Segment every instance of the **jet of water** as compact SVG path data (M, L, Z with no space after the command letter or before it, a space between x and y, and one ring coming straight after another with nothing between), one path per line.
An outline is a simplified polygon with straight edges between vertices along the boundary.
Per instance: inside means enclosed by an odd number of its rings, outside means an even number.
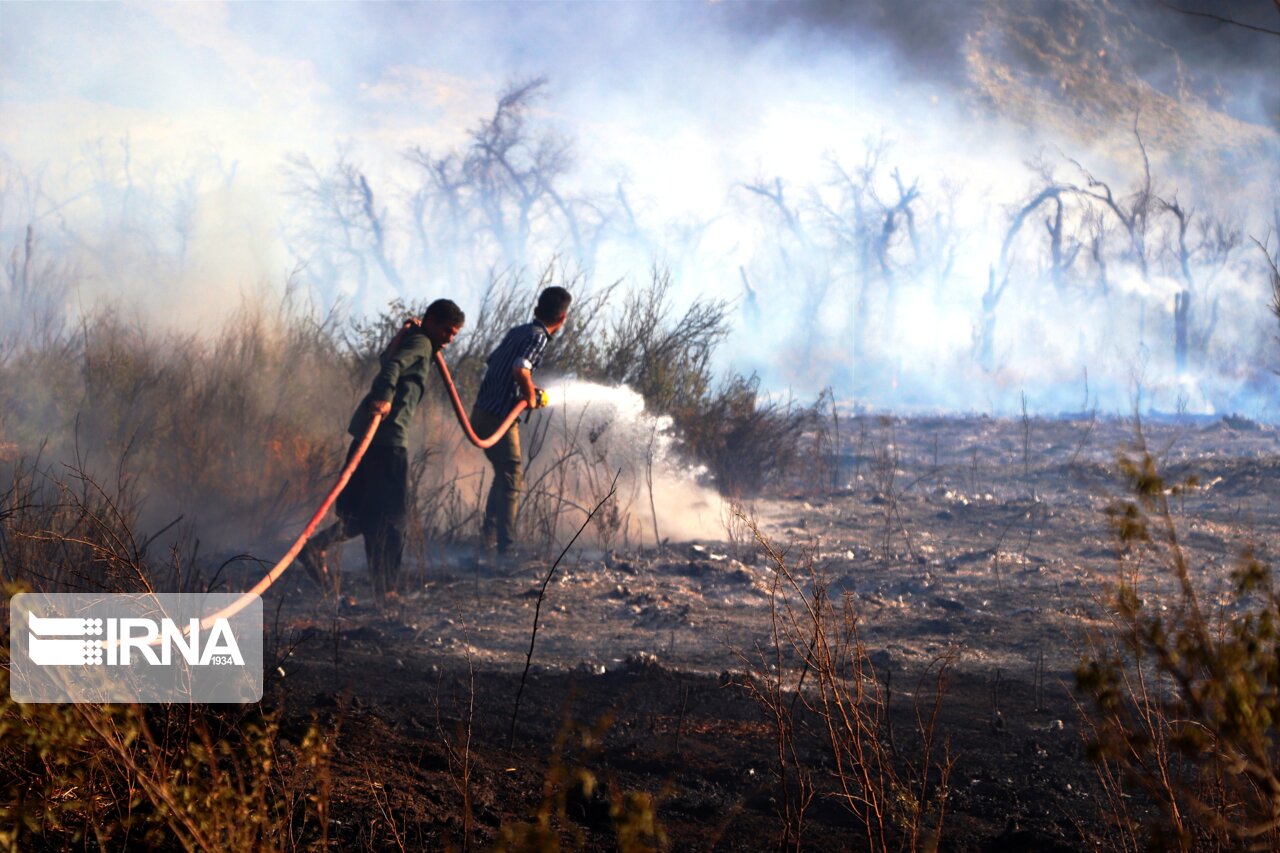
M642 536L649 536L649 510L657 515L661 535L677 540L717 534L722 513L720 496L706 483L706 469L690 462L678 450L678 438L671 418L646 411L643 397L633 389L567 378L547 383L548 413L552 418L551 435L562 434L578 441L590 442L593 455L612 469L621 470L627 485L620 485L620 492L631 495L634 518L643 531Z
M567 410L565 415L576 416L579 410L590 411L593 415L635 421L642 420L644 413L644 401L640 394L626 386L610 386L573 379L562 379L546 387L550 406Z

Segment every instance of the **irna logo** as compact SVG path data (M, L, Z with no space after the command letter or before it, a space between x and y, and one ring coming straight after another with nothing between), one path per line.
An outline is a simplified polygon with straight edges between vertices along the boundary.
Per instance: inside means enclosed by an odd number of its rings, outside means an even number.
M20 593L9 599L10 694L15 701L40 703L165 702L240 703L260 701L263 687L263 644L262 601L255 595L248 601L235 593Z
M191 666L226 665L244 666L244 659L227 619L217 619L202 639L199 617L188 619L185 629L169 617L158 620L134 617L114 618L85 618L41 617L34 613L27 614L30 631L28 653L33 663L41 666L132 665L136 655L153 666L169 666L176 656Z

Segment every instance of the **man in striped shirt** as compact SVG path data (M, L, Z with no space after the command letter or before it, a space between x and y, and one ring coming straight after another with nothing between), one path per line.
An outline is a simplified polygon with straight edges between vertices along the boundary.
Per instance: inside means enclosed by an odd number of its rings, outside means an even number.
M572 300L568 290L554 285L543 290L536 305L532 322L511 329L487 360L487 367L471 417L472 426L481 437L491 435L519 401L524 400L531 409L538 406L540 396L532 378L532 372L538 365L548 341L564 324ZM513 424L504 437L484 452L494 467L494 476L487 501L482 533L483 546L487 551L496 548L500 555L507 555L513 550L519 494L523 487L522 457L518 424Z

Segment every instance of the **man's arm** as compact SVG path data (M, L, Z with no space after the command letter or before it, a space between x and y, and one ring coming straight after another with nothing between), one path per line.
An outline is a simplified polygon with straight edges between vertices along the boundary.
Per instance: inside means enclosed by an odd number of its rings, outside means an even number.
M532 369L536 366L547 343L547 335L534 333L525 341L512 369L512 374L522 397L530 409L538 408L538 400L537 389L533 382L532 375Z
M513 377L517 383L523 399L530 408L537 408L536 388L532 379L532 373L530 369L517 364L513 369Z
M423 355L424 351L429 355L430 343L425 335L411 337L405 340L393 354L383 360L381 370L372 382L369 411L374 414L386 415L390 413L392 400L399 377L406 368Z
M379 356L379 360L380 364L384 364L388 359L393 357L399 350L404 339L410 331L417 329L421 329L422 323L420 319L415 317L408 317L383 351Z

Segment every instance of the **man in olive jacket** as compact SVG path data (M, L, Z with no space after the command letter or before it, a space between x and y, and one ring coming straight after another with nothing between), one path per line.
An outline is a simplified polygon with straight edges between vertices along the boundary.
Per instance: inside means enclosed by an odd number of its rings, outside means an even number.
M337 592L338 576L327 566L326 553L331 546L362 535L375 596L381 601L394 592L402 556L407 514L408 467L407 460L407 429L422 398L435 351L446 347L460 331L466 319L461 309L451 301L443 299L430 303L420 324L411 322L396 336L382 357L380 371L352 417L347 431L354 437L347 458L354 453L374 414L384 415L368 449L335 504L338 522L310 539L298 558L311 576L327 591Z

